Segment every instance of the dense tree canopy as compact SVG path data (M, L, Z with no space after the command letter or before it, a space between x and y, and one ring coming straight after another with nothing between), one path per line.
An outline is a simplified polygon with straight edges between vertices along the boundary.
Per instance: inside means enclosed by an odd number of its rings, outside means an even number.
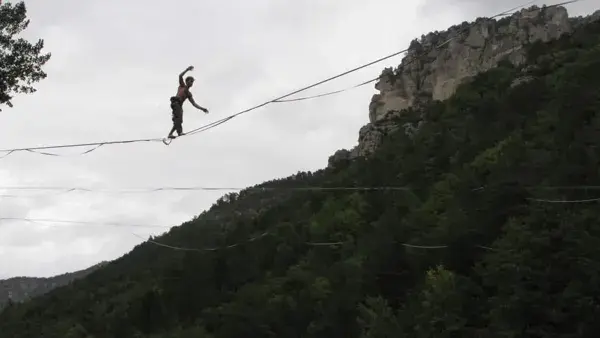
M589 201L600 197L598 191L566 187L600 185L600 24L596 21L556 41L528 46L528 64L517 67L505 62L462 85L450 99L403 112L398 124L423 122L414 136L399 132L389 135L373 157L265 183L273 190L251 190L225 196L207 212L153 240L173 246L200 249L196 252L172 250L147 242L87 277L25 304L13 305L0 314L0 337L299 337L590 337L599 329L600 303L600 209ZM313 186L406 186L406 191L293 191L285 188Z
M10 101L15 93L32 93L36 91L32 84L46 78L47 74L42 70L42 66L50 59L50 53L41 53L44 46L44 41L40 39L34 45L22 37L18 37L29 25L26 7L23 1L15 3L11 2L5 2L0 5L0 105L6 104L12 106Z

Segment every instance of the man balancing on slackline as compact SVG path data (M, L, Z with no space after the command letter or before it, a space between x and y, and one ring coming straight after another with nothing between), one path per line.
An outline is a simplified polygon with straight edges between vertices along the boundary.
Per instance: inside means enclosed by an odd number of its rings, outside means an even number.
M196 108L205 112L208 113L208 109L200 106L195 102L191 93L189 90L192 86L194 82L194 78L191 76L186 77L184 82L183 76L189 71L193 70L193 66L188 66L183 72L179 74L179 85L176 95L170 98L172 113L173 126L168 135L169 140L177 137L172 134L177 131L178 136L186 135L182 132L183 112L182 106L186 99L189 99L190 103ZM166 143L166 139L162 141Z

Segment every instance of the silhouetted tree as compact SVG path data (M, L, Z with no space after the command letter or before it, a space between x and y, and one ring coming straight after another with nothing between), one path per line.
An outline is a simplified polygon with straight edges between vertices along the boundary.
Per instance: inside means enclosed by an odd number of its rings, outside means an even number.
M42 66L50 59L51 53L41 53L44 46L44 42L41 38L34 44L21 37L17 36L28 27L30 21L27 18L26 4L22 1L16 3L6 2L0 5L0 105L6 104L12 108L11 100L16 93L32 93L36 91L32 84L46 78L47 74L42 70Z

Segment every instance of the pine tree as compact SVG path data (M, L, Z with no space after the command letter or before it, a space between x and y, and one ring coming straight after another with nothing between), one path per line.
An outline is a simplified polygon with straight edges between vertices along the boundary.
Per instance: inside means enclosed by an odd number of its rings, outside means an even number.
M42 66L50 59L51 53L41 53L44 46L44 42L41 38L34 44L18 36L22 32L28 27L30 21L27 17L27 12L25 4L21 1L16 3L5 3L0 5L0 104L7 104L9 107L13 107L10 101L15 93L25 93L30 94L36 91L32 84L46 78L47 74L42 70Z

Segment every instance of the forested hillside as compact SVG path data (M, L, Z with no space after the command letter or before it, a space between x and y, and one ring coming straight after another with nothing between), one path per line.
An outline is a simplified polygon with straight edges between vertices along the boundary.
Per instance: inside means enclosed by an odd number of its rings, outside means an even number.
M400 131L388 135L371 158L336 163L334 167L262 184L272 189L246 191L226 196L201 216L152 240L175 247L200 249L196 251L177 250L146 242L128 254L80 280L24 304L14 305L0 314L0 337L29 337L383 337L595 337L600 327L600 248L600 191L590 186L600 186L600 24L596 20L553 42L529 45L527 64L517 67L505 62L461 85L448 100L406 110L398 119L398 125L419 125L415 134ZM333 187L407 187L367 191L290 189L312 186Z
M16 277L3 280L0 280L0 312L9 302L17 303L26 301L35 297L46 293L56 288L67 284L77 279L85 277L90 273L103 266L107 262L102 262L91 267L82 270L50 277L46 278L32 277Z

